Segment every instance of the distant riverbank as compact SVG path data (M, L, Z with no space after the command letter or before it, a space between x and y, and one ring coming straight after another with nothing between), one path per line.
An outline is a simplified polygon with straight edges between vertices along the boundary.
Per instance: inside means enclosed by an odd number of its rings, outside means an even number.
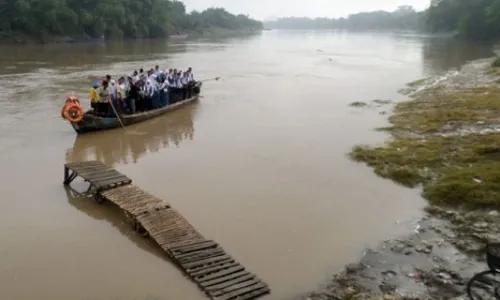
M98 43L107 41L126 40L137 40L134 38L125 38L121 39L117 38L113 38L109 39L105 37L101 38L97 37L83 36L48 36L41 38L35 38L20 34L11 37L0 39L0 44L46 44L69 43ZM217 38L237 36L242 36L260 33L263 29L232 29L212 27L204 29L201 31L194 31L182 33L187 35L186 39L211 38Z
M376 174L405 186L423 188L423 195L430 203L427 209L427 216L415 225L415 232L405 236L383 242L378 248L368 250L359 262L347 266L344 271L336 275L326 287L308 296L309 300L343 299L440 299L457 297L465 295L465 284L474 273L486 269L486 264L481 262L484 255L485 243L500 242L500 206L498 180L500 176L500 121L499 117L500 103L500 68L493 66L494 58L469 63L459 70L454 70L438 76L419 80L409 84L401 92L409 96L411 100L395 104L393 115L389 119L393 126L378 129L390 132L392 137L386 144L378 146L356 146L350 154L353 159L373 167ZM356 102L351 105L362 109L369 109L372 105Z

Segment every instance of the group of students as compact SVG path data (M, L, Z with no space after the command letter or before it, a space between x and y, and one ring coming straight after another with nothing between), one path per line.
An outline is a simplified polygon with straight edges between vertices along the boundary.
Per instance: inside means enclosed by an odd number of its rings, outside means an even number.
M145 72L142 68L138 71L134 71L131 76L121 76L116 82L109 74L100 82L94 82L90 91L91 103L91 107L96 115L114 117L116 113L121 114L132 114L160 108L192 97L194 92L200 92L193 89L197 83L194 78L191 66L184 72L177 69L160 70L157 64L155 68Z

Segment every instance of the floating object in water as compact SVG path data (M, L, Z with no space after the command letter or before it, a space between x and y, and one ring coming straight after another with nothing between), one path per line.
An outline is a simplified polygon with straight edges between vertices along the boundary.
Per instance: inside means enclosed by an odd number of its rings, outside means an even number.
M61 115L64 119L70 121L68 122L75 123L80 122L83 118L84 113L81 105L78 99L74 96L69 96L66 100L65 104L62 109L61 111Z

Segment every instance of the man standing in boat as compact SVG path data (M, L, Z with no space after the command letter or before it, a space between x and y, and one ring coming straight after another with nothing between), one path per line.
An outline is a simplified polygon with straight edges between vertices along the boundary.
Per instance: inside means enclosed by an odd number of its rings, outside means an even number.
M97 108L99 100L98 90L99 88L99 84L98 82L94 82L91 89L90 89L91 107L96 113L98 108Z
M99 99L98 106L98 110L97 110L99 114L105 115L109 114L110 110L110 106L109 104L111 100L110 95L110 93L107 80L103 80L101 86L98 91Z
M187 71L188 75L188 80L191 86L193 86L197 83L196 82L194 78L194 75L192 71L192 69L190 66Z
M182 100L184 100L188 98L189 97L189 93L188 91L190 90L189 85L189 78L188 71L187 71L183 73L180 79L180 82L182 86Z
M120 77L118 80L117 91L117 105L116 109L121 115L125 110L125 104L126 92L125 79L124 77Z
M129 91L128 91L126 100L128 109L131 114L134 114L136 111L136 101L139 97L139 89L133 78L129 78Z

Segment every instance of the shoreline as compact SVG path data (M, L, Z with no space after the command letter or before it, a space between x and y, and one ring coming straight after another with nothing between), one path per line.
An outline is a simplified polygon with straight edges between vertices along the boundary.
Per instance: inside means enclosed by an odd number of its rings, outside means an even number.
M110 39L101 40L98 38L90 38L86 39L82 36L51 36L39 39L20 34L16 36L5 39L0 39L0 45L42 45L65 44L97 44L116 41L137 40L143 40L166 39L173 41L178 41L174 39L170 39L170 36L155 38L132 38ZM182 39L179 41L189 41L207 38L219 38L239 36L243 36L261 33L265 29L237 29L215 28L206 28L201 32L185 32L189 35L186 39Z
M466 283L474 274L487 269L484 256L486 242L500 242L500 212L496 210L499 206L495 198L496 189L492 188L497 174L490 166L496 162L496 149L500 154L500 143L495 141L500 139L500 117L496 118L496 109L500 79L500 69L491 67L494 59L484 59L467 63L459 70L452 70L440 76L415 81L399 92L409 97L408 101L398 102L389 116L391 127L376 129L391 133L390 139L381 145L368 145L356 146L350 154L352 159L372 167L377 175L405 186L422 188L424 198L428 200L425 216L418 222L413 232L381 242L377 247L368 249L358 261L345 266L344 270L332 276L325 286L301 298L311 300L383 299L468 299L465 293ZM374 108L369 103L355 102L351 106L366 109Z

